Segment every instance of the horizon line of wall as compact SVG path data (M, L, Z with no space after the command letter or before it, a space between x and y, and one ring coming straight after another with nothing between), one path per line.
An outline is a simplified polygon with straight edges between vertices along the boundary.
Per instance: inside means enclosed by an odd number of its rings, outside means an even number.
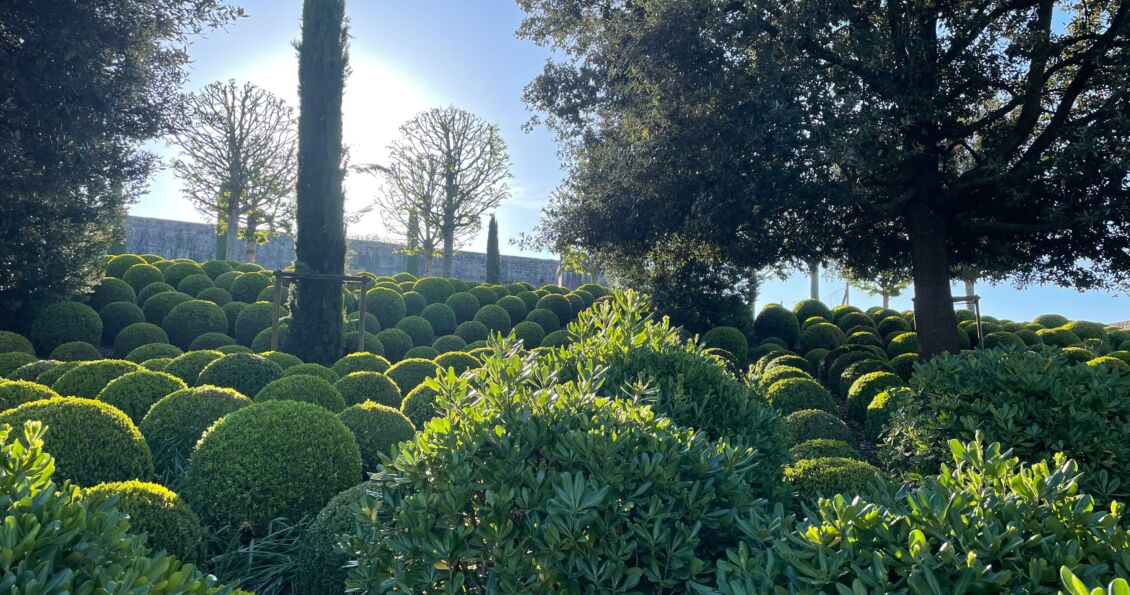
M186 258L198 261L205 261L214 258L216 239L214 226L207 224L147 217L127 216L124 221L126 252L138 254L156 254L165 258ZM561 270L559 260L516 256L501 255L500 282L504 284L525 281L535 285L556 284L572 289L590 281L590 276ZM387 242L354 239L347 241L347 269L354 272L366 271L382 276L405 271L407 267L407 255L398 252L400 245ZM281 269L293 264L295 257L294 242L290 236L282 235L256 247L256 263L269 269ZM457 251L453 260L453 277L468 281L484 282L486 274L486 254L478 252ZM240 242L239 257L243 256L243 242ZM434 259L437 267L441 259Z

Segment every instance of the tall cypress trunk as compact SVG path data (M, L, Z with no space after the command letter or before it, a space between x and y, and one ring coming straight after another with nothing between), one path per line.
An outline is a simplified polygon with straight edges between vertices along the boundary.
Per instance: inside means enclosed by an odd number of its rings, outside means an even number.
M497 222L493 214L491 215L488 227L488 231L486 260L486 282L492 284L499 284L501 275L501 259L500 254Z
M298 144L296 271L301 274L344 275L346 248L343 214L342 169L342 102L346 65L346 36L344 28L344 0L304 0L302 20L302 36L299 49L299 86L300 108ZM344 304L341 280L300 279L296 284L291 298L292 318L287 335L287 349L305 361L329 365L339 359L343 351Z
M920 356L925 359L944 352L956 353L961 350L957 334L957 322L953 304L948 263L947 232L943 218L936 213L923 201L916 201L910 207L909 220L911 233L915 297L914 309Z

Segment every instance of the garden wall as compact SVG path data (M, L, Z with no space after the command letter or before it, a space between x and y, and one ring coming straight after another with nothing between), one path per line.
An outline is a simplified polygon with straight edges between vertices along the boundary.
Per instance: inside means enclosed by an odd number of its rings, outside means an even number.
M186 258L205 262L214 256L215 243L214 226L206 224L142 217L128 216L126 220L126 252L140 254L156 254L166 258ZM502 255L501 260L501 283L527 281L537 286L557 283L573 289L590 280L584 276L564 271L558 280L558 260ZM350 240L348 248L348 268L354 271L368 271L378 275L389 275L404 271L406 267L406 256L395 252L400 246L392 243L364 240ZM257 248L256 262L269 269L279 269L290 265L294 259L294 243L290 236L280 236ZM453 271L456 278L472 281L485 281L486 257L484 253L460 251L454 256ZM440 261L436 258L435 266L440 267ZM241 244L238 255L244 252Z

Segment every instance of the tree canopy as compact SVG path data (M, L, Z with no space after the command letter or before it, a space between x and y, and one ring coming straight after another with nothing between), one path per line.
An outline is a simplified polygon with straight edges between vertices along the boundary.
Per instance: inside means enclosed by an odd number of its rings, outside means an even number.
M1049 282L1084 288L1130 286L1130 196L1127 153L1130 124L1127 4L1116 1L998 0L932 2L873 0L851 3L719 0L518 0L528 15L518 34L563 52L527 89L527 100L558 133L572 157L569 184L575 189L549 207L541 238L548 244L638 255L661 251L672 236L714 247L729 261L754 268L794 257L842 261L866 275L899 270L912 272L922 354L958 348L949 284L958 266L1001 272L1018 283Z

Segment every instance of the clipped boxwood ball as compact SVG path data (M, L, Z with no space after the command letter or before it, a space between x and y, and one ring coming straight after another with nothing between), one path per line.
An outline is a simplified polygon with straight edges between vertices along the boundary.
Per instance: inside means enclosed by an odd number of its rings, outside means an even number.
M149 343L151 344L142 345L129 352L123 359L139 364L152 359L159 358L174 358L184 353L180 348L166 343Z
M381 329L393 328L408 312L403 298L397 291L382 287L378 287L368 291L366 295L366 310L377 317Z
M523 321L514 326L513 331L514 337L521 341L526 349L533 349L540 346L546 334L540 325L527 321Z
M437 392L426 385L422 384L411 391L403 400L400 410L417 430L423 430L426 423L440 414L437 403Z
M190 351L209 350L224 346L237 344L234 338L220 332L209 332L201 335L192 341L188 348Z
M493 304L499 299L497 293L488 287L482 286L472 287L468 292L483 306Z
M235 279L243 273L233 270L221 274L214 278L214 282L217 287L230 291L231 286Z
M236 353L254 353L251 348L241 345L235 344L237 345L227 345L215 348L214 350L226 355Z
M61 364L62 362L47 359L49 360L35 360L24 364L6 374L0 374L10 380L16 381L20 380L29 381L37 381L38 377L47 371ZM5 357L0 354L0 358Z
M125 414L110 405L91 399L67 397L56 397L27 403L0 413L0 422L16 428L31 420L41 421L46 428L43 447L55 460L55 481L69 480L80 486L91 486L106 482L151 478L155 470L149 448L138 429Z
M198 386L209 385L231 388L244 395L255 395L269 383L281 377L283 370L279 365L259 355L244 353L227 354L211 362L202 370L197 380Z
M68 371L52 384L51 388L61 395L68 397L80 397L93 399L113 380L128 373L139 370L140 366L136 363L122 360L97 360L99 361L83 362Z
M388 370L387 375L398 387L402 395L407 394L423 382L427 378L435 376L439 369L438 365L433 361L421 359L406 359L395 364ZM399 401L395 406L399 407Z
M356 331L349 331L343 336L344 342L343 350L347 353L364 352L382 355L386 352L383 343L378 339L376 334L366 331L363 344L360 348L358 345L359 333ZM263 332L268 334L268 331Z
M509 334L512 328L511 320L507 311L498 305L491 304L483 306L475 316L474 321L479 322L487 328L490 333L498 333L504 335Z
M1043 329L1036 331L1037 337L1045 344L1056 347L1068 347L1080 345L1082 341L1079 336L1069 330L1062 328L1052 328L1048 329Z
M720 349L730 354L737 365L744 366L749 361L748 346L748 341L744 334L737 328L729 326L723 326L710 329L702 336L702 344L707 347Z
M366 312L365 319L365 332L374 334L380 331L381 327L379 322L375 315L370 312ZM355 331L359 330L359 324L360 312L352 312L347 317L346 328L351 331Z
M847 334L854 332L861 329L875 329L874 321L867 314L860 312L847 312L835 318L835 324Z
M426 319L420 316L407 316L399 321L394 327L405 332L411 339L413 346L431 345L435 339L435 334L431 325Z
M397 328L388 328L381 331L377 334L377 338L382 344L384 351L384 356L390 361L398 361L403 359L408 350L414 346L412 337L402 330Z
M875 397L880 393L899 387L906 386L905 381L895 373L880 371L865 374L859 377L851 386L847 394L848 413L861 421L866 417L868 408Z
M116 302L136 303L137 297L134 288L124 281L113 277L105 277L94 289L86 301L89 306L97 311L101 310L107 305Z
M795 442L799 443L814 439L826 439L852 441L851 431L845 423L836 416L826 411L813 409L795 411L788 415L786 419L792 431Z
M920 361L919 357L917 353L906 353L893 358L889 361L889 365L896 374L905 381L909 381L914 372L916 364Z
M278 365L285 371L287 368L303 363L296 355L280 351L265 351L258 354Z
M97 396L98 400L113 406L125 413L135 424L139 424L152 405L169 394L188 387L183 380L167 373L143 369L125 374L111 381Z
M201 300L190 300L177 305L165 316L162 326L168 335L171 343L183 349L188 349L196 338L207 333L225 333L228 327L227 318L221 307L212 302Z
M457 326L456 316L453 310L445 304L437 304L427 305L420 314L420 317L428 322L435 335L449 335L454 332Z
M232 264L222 260L210 260L205 262L201 263L201 268L210 279L214 280L220 276L233 270Z
M388 370L391 366L390 362L385 358L379 355L368 353L360 352L349 354L341 358L333 365L332 370L340 378L354 372L365 371L369 371L383 373Z
M203 268L195 262L179 260L172 265L164 269L165 282L176 287L185 279L194 275L198 275L208 278Z
M800 351L807 352L817 349L824 349L829 350L837 348L846 341L846 336L840 328L828 322L819 322L808 327L799 333L799 341Z
M523 301L515 296L508 295L500 298L495 305L506 310L512 323L516 324L524 320L528 313L528 309Z
M241 408L251 405L251 400L232 389L206 386L179 390L164 397L152 406L139 425L140 431L151 448L156 471L163 476L169 474L182 475L190 455L200 437L218 419Z
M445 335L436 339L432 346L439 354L465 350L467 342L457 335Z
M404 358L407 359L426 359L431 360L438 356L439 352L431 346L423 345L419 346L414 346L406 352Z
M58 362L58 364L49 368L38 376L34 381L46 386L51 387L65 374L84 362Z
M215 287L210 287L199 291L196 295L197 299L209 301L222 307L223 306L233 301L233 299L229 292L221 288Z
M259 272L250 272L241 274L233 280L227 289L231 295L233 300L249 303L253 303L257 301L261 293L267 288L272 285L272 279L271 275Z
M31 323L30 338L40 354L48 354L61 344L75 341L97 344L102 338L102 322L97 312L88 305L76 302L60 302L43 308Z
M438 303L444 303L447 298L457 292L452 284L446 279L435 277L426 277L416 281L412 286L412 290L424 296L429 304Z
M859 451L846 440L839 439L817 438L801 442L790 448L790 453L794 461L798 461L806 459L816 459L834 457L853 459L860 459Z
M428 304L425 297L417 292L413 291L408 291L402 294L404 300L406 311L406 315L419 315Z
M810 374L803 370L792 366L776 366L764 373L756 379L758 387L765 389L778 381L788 378L813 378Z
M1057 314L1043 314L1033 319L1033 322L1049 329L1061 327L1071 321L1065 317Z
M211 278L204 274L194 274L186 277L179 282L176 286L178 291L197 298L202 291L215 287Z
M812 317L818 317L828 321L832 320L832 311L821 301L814 299L808 299L797 302L791 310L799 321L806 321Z
M199 350L187 352L172 359L163 371L178 378L190 386L195 386L202 370L213 361L222 357L223 353L213 350Z
M893 373L893 371L886 362L876 359L868 359L853 363L844 370L836 381L834 395L846 400L853 384L861 377L868 374L878 372L884 372ZM830 378L828 384L833 384Z
M526 308L527 314L537 308L537 304L540 298L538 295L530 291L524 291L513 294L523 301Z
M564 296L570 303L572 310L572 314L574 318L585 309L586 305L583 299L575 293L569 293Z
M1103 367L1115 370L1124 374L1130 374L1130 364L1122 359L1108 355L1094 358L1085 362L1087 366Z
M266 302L254 302L241 308L236 318L234 338L242 345L251 346L257 335L264 331L272 328L274 313L274 307L272 303ZM280 315L285 315L285 311L280 308Z
M547 334L543 340L541 346L551 348L564 347L573 341L567 330L559 330Z
M30 364L37 361L37 356L23 352L9 352L7 353L0 353L0 378L7 377L26 365ZM0 383L4 382L0 379Z
M471 293L465 292L460 292L452 295L445 300L445 304L450 308L455 316L457 324L461 324L468 321L472 320L482 305L477 300Z
M207 526L246 529L253 535L262 535L272 520L280 517L296 519L315 514L336 494L355 484L362 475L360 452L351 431L333 414L323 408L307 403L285 400L257 403L225 415L203 435L192 455L185 478L185 497Z
M346 408L346 403L341 393L329 382L325 379L309 375L294 375L282 377L267 384L254 398L255 402L275 400L288 400L305 402L320 406L332 412L339 412Z
M463 339L468 345L477 341L485 341L489 336L490 330L483 323L473 320L459 324L454 334Z
M345 490L333 497L308 526L303 536L297 558L298 569L293 585L297 595L318 595L345 592L349 570L346 566L351 556L337 550L339 535L353 533L356 523L354 509L376 485L372 482L365 482Z
M757 338L775 337L784 341L787 346L795 345L800 335L800 324L793 312L777 304L769 304L758 314L754 321L754 333Z
M234 302L234 301L223 305L222 308L228 320L228 332L227 334L234 337L236 323L239 315L248 304L243 302Z
M146 543L151 550L158 551L164 550L185 562L199 561L203 552L204 530L199 519L188 505L175 493L162 485L134 480L130 481L105 483L83 490L84 500L94 505L116 498L115 508L129 515L130 532L134 534L146 534Z
M1068 360L1079 363L1085 363L1097 357L1097 354L1091 350L1079 347L1067 347L1060 350L1060 354Z
M414 436L416 429L411 421L397 409L371 401L366 401L349 407L339 414L339 418L353 433L360 450L364 471L375 471L382 462L380 454L388 455L393 447Z
M832 413L836 412L835 404L830 392L814 380L803 378L788 378L776 382L767 389L766 395L771 405L782 415L787 415L797 411L808 409L817 409Z
M174 286L167 283L163 272L157 267L147 263L140 263L129 268L121 278L135 291L137 303L143 304L149 297L164 290L173 290Z
M142 307L147 322L160 325L167 316L177 305L194 300L191 296L178 292L163 292L155 295L147 300Z
M160 293L171 292L176 292L175 288L163 282L155 282L147 285L137 293L137 304L142 307L146 302L154 296Z
M59 361L91 361L104 358L101 351L96 346L86 342L80 341L73 341L58 346L50 354L48 359Z
M919 347L917 334L913 332L906 332L895 336L891 340L886 349L887 355L892 358L907 353L919 353Z
M102 308L99 312L99 316L102 321L103 328L102 333L102 341L107 344L112 344L120 331L132 324L145 322L144 314L140 307L133 303L127 302L113 302Z
M32 354L36 353L32 343L24 336L14 332L0 330L0 353L21 352Z
M340 377L335 371L328 367L315 363L300 363L284 369L283 377L299 375L308 375L320 378L332 384L337 382Z
M166 366L174 359L170 357L162 357L160 358L155 358L144 361L141 363L141 367L147 370L159 372L164 372Z
M343 376L333 385L342 396L347 406L363 403L367 400L393 407L399 407L402 399L403 394L398 387L389 377L382 373L373 371L357 371Z
M1023 349L1027 346L1023 340L1014 333L1003 331L990 333L985 335L978 348L988 349L1001 348Z
M838 494L861 495L866 497L872 483L881 477L879 470L869 463L854 459L841 457L829 457L827 458L803 459L785 468L785 479L792 487L795 492L803 498L813 500L820 496L832 496Z
M107 276L121 278L129 268L135 265L148 262L139 255L131 254L120 254L110 258L106 265L106 272Z
M789 354L781 354L773 354L771 358L767 359L763 368L763 373L767 373L777 367L790 367L797 368L806 372L811 375L813 368L807 359L797 355Z
M543 309L548 310L555 315L560 325L564 325L573 318L573 310L572 306L564 296L556 294L549 294L539 299L535 309ZM533 320L528 315L527 319ZM546 328L547 332L553 332Z
M467 370L477 368L481 365L478 359L466 352L457 351L440 354L434 361L441 370L445 370L449 368L453 369L456 374L461 374Z
M23 380L15 380L11 381L0 381L0 411L5 411L29 402L60 397L58 393L43 385L33 381Z

